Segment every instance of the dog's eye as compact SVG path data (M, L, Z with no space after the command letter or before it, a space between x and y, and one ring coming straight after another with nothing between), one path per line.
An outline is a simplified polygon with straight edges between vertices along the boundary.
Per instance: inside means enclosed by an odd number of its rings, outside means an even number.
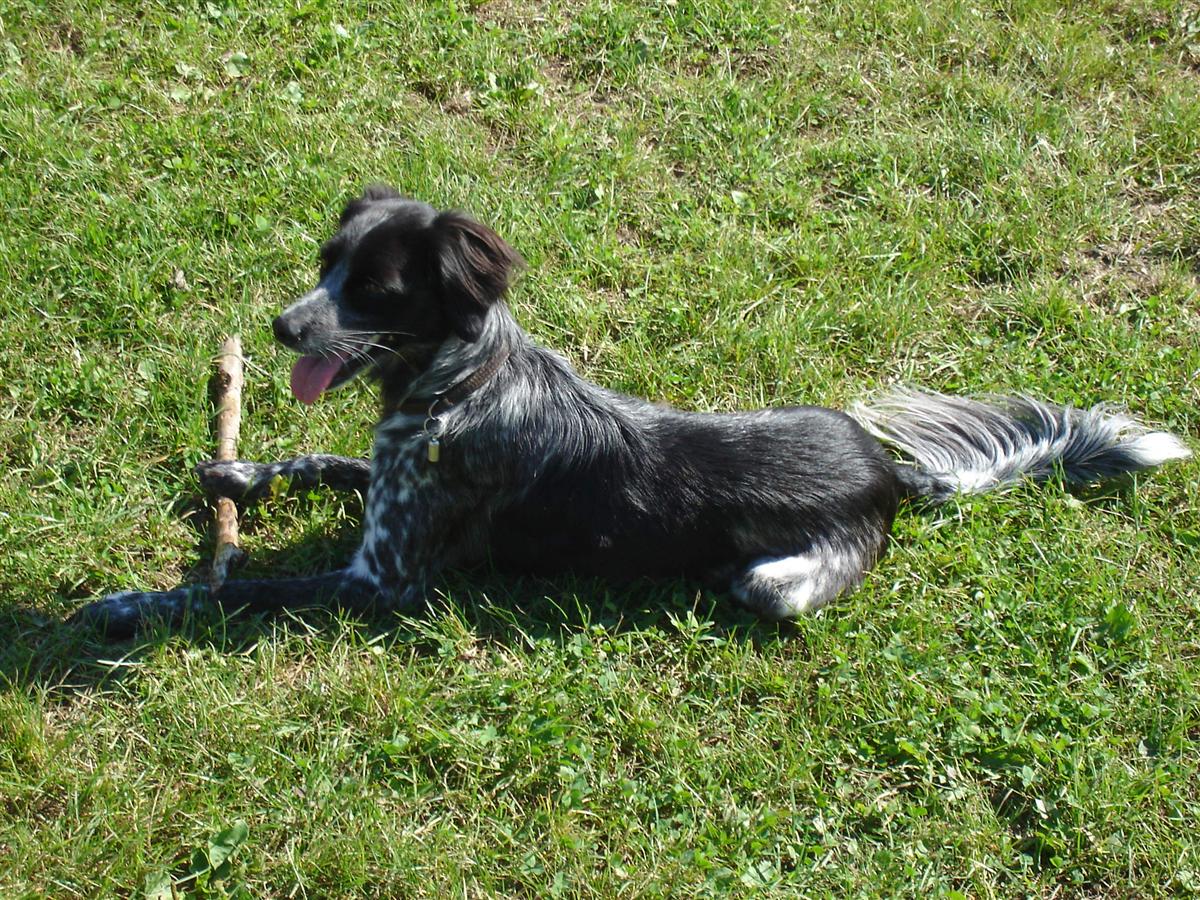
M349 306L362 313L381 313L393 308L396 300L397 292L389 288L385 288L373 283L368 283L346 292L346 299Z

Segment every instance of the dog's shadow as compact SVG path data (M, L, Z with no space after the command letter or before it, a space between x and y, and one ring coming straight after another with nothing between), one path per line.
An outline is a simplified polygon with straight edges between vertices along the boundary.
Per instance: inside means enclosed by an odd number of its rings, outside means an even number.
M516 647L541 642L562 646L583 630L598 627L610 632L680 629L689 620L703 622L711 635L756 644L781 640L803 640L804 628L788 622L767 623L740 608L724 595L679 581L643 580L619 586L592 578L513 576L485 568L446 572L426 607L399 617L393 614L369 615L324 607L294 608L275 614L245 614L208 606L176 626L152 625L132 640L109 641L31 605L0 604L0 689L39 687L71 691L115 683L138 668L139 661L169 642L207 647L223 653L244 652L281 629L306 632L353 628L369 639L393 640L419 652L441 653L444 641L437 633L464 630L478 640ZM308 574L345 564L358 543L361 501L345 496L342 523L334 532L315 525L297 541L276 549L260 550L234 577L281 577ZM195 563L185 579L189 584L204 581L213 549L205 501L194 496L180 498L174 508L196 531ZM1104 509L1136 503L1136 480L1126 477L1097 488L1071 488L1068 492L1080 501ZM0 581L0 597L20 597L21 587ZM245 517L251 527L271 516L267 508ZM309 500L293 496L296 512L302 515ZM928 515L918 503L913 514Z
M424 608L398 615L391 613L372 614L320 606L291 608L275 614L244 614L238 610L205 605L176 626L153 622L132 639L112 641L28 604L0 604L0 689L44 688L69 693L113 685L137 670L144 660L169 644L205 647L220 653L240 653L281 632L308 633L353 629L365 640L405 646L407 652L442 653L449 634L468 635L479 642L525 648L538 644L564 646L582 631L598 628L613 635L628 631L679 630L701 622L707 633L731 640L756 643L795 638L803 633L790 623L766 623L736 606L729 598L681 581L643 580L617 585L597 579L568 576L548 578L502 573L487 566L443 573ZM346 564L358 543L361 502L345 497L344 516L335 532L318 525L284 547L259 551L231 577L280 577L311 574ZM205 501L195 497L180 498L174 507L196 532L196 561L185 577L186 584L205 581L213 549ZM0 596L19 596L19 587L0 583ZM245 517L251 525L270 516L266 509ZM293 497L296 513L303 513L308 500Z

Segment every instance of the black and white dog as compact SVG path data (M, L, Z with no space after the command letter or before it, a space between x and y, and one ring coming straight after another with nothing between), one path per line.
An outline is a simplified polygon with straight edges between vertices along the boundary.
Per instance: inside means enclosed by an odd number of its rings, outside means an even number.
M211 599L204 587L113 594L80 610L76 617L114 636L128 634L146 619L178 620L191 603L213 599L227 609L267 610L330 601L353 607L402 610L421 604L440 568L486 561L525 572L569 571L621 579L639 576L689 576L726 588L736 600L770 620L796 616L856 587L882 553L901 498L944 500L956 492L978 492L1059 470L1071 481L1090 482L1190 455L1180 440L1101 409L1078 411L1016 397L978 401L905 391L848 414L812 406L727 414L686 413L609 391L582 380L562 357L531 342L502 300L520 257L493 231L458 212L442 212L376 185L345 207L337 233L321 248L320 282L273 321L277 340L301 355L290 377L293 393L303 404L367 371L381 383L383 408L370 461L315 455L278 463L206 463L197 470L206 490L246 500L262 495L278 475L300 485L323 483L367 492L363 541L348 568L313 577L227 582ZM894 461L880 442L898 447L908 462Z

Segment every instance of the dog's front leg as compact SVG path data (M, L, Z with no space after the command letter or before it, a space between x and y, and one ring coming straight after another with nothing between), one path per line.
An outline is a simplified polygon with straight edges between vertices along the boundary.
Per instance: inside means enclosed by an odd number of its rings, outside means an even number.
M370 494L363 542L349 568L314 576L290 578L228 581L215 593L202 584L161 592L124 591L111 594L76 611L69 622L93 629L109 639L127 638L149 623L178 624L190 612L216 606L229 612L272 612L280 609L330 604L361 611L399 611L412 609L424 602L430 580L451 557L449 546L455 546L454 560L462 561L464 548L475 545L480 517L478 499L453 496L429 481L420 478L398 487L391 483Z
M205 461L196 465L195 473L203 490L207 493L245 502L258 500L270 492L273 483L279 478L291 489L325 485L336 490L357 491L365 495L369 486L370 466L369 460L322 454L315 454L277 462L263 463L244 461Z
M227 581L215 594L205 585L193 585L162 592L123 591L111 594L80 609L70 618L69 623L93 629L111 640L129 637L146 625L156 622L172 625L180 623L190 611L198 611L215 605L229 612L269 612L291 607L306 607L321 604L335 604L347 608L367 610L381 604L391 609L400 608L398 595L404 591L384 591L372 582L344 569L313 576L273 579Z

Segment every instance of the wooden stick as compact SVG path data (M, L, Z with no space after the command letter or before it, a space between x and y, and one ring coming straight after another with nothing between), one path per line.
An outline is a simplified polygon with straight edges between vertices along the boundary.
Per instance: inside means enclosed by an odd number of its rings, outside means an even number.
M244 381L242 348L239 335L233 335L224 342L217 360L214 377L215 397L218 408L216 424L217 447L216 460L221 461L234 461L237 457L237 443L240 426L242 389ZM226 497L218 497L215 502L216 548L211 569L210 586L214 592L224 583L231 569L244 560L245 554L239 547L237 512L234 502Z

